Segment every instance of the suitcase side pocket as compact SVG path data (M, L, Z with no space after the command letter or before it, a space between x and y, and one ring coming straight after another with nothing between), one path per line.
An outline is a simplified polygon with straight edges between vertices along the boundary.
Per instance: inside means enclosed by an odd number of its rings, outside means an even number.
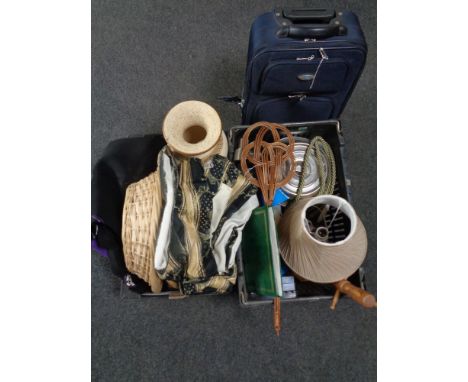
M267 121L280 123L291 122L296 122L318 120L324 120L329 119L332 115L334 110L334 106L330 98L322 97L309 97L300 95L296 96L292 95L278 98L272 98L261 101L257 105L247 123L253 123L259 121Z
M321 65L319 60L314 60L306 61L307 57L300 61L301 57L294 59L282 60L274 62L267 66L263 72L261 79L258 85L258 94L267 95L285 95L293 93L333 93L338 92L345 86L349 70L347 63L341 59L336 59L324 61Z

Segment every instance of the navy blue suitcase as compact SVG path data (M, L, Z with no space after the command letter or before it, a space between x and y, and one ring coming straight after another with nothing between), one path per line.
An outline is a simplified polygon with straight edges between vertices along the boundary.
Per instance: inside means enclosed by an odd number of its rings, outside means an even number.
M285 122L297 122L335 119L339 117L359 78L364 67L367 53L367 45L356 15L349 11L338 12L322 9L277 9L256 18L251 28L242 103L242 124L251 124L258 121Z

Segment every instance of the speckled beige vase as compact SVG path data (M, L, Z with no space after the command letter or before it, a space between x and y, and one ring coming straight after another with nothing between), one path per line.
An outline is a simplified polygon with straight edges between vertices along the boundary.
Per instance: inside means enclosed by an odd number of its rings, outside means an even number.
M191 100L180 103L173 107L167 114L163 123L163 134L169 148L173 152L185 156L199 156L212 150L218 145L223 142L222 131L222 126L220 118L216 111L209 105L203 102Z

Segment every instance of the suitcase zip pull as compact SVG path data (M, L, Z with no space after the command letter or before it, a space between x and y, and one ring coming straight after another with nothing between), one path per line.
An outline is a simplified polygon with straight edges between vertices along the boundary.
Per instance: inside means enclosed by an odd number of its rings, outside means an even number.
M323 61L324 59L327 60L328 60L328 56L323 48L320 48L319 51L321 55Z
M291 100L296 100L301 101L307 97L307 95L305 94L291 94L293 95L288 95L288 98Z
M301 61L305 60L310 61L314 60L315 56L315 55L311 54L313 55L306 57L297 57L296 59L297 61ZM321 56L321 60L328 60L328 56L323 48L319 48L319 52Z
M313 78L311 81L311 83L309 89L310 90L312 89L315 82L321 66L324 60L328 60L329 58L327 54L326 53L324 48L319 48L319 52L321 56L321 59L318 65Z
M315 57L316 56L312 55L308 57L297 57L296 60L299 61L305 60L310 61L312 61Z

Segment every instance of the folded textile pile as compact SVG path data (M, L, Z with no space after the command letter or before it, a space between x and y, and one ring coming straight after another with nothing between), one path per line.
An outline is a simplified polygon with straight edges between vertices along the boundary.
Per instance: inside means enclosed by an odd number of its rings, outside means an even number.
M125 260L128 269L149 283L153 292L160 292L162 285L161 280L167 280L172 285L176 284L181 292L186 295L211 292L224 293L230 291L235 283L237 274L235 258L242 236L242 230L253 210L258 206L257 189L254 185L250 184L232 162L220 155L215 155L203 162L200 158L176 156L166 147L158 154L158 170L140 181L129 186L126 194L123 221L122 237Z

